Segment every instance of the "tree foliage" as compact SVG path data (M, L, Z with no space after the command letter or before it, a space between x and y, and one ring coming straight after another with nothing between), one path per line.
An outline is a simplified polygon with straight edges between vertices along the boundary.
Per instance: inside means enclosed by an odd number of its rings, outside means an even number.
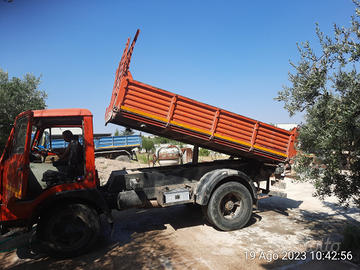
M116 128L114 134L114 136L119 136L120 134L119 130L117 129L119 128Z
M158 136L155 136L153 139L155 144L166 144L179 145L181 148L183 145L184 144L175 140L170 139Z
M144 148L148 153L151 150L155 150L154 144L155 146L154 140L148 137L144 136L142 136L142 148Z
M38 88L41 82L40 79L42 77L37 78L32 74L27 73L22 79L14 77L10 80L7 72L0 68L0 150L5 146L12 127L11 126L14 122L17 115L24 111L31 109L45 109L46 106L45 101L47 95L44 91L40 91Z
M335 195L343 206L348 206L352 200L360 207L360 93L360 76L357 70L360 57L360 24L358 20L360 13L360 1L352 1L356 4L355 15L351 16L351 24L349 28L334 26L334 36L330 37L324 34L317 24L316 32L321 48L320 54L316 54L308 42L297 44L300 55L300 61L296 64L289 62L297 71L293 74L289 73L289 80L292 84L291 88L283 85L283 90L278 93L276 100L284 102L284 108L288 110L290 117L299 112L305 112L304 118L305 122L301 124L300 129L297 162L297 170L304 179L313 179L316 189L316 195L321 197ZM322 168L314 165L313 157L310 153L321 159L323 164Z
M132 129L128 128L126 128L120 131L117 129L115 130L114 135L115 136L130 136L135 134L135 133Z

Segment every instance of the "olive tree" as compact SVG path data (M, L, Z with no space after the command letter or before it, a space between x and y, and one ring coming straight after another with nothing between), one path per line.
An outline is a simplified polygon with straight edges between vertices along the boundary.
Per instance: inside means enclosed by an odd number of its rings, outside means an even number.
M32 74L27 73L22 79L15 77L9 80L8 72L0 68L0 153L5 146L13 124L17 115L24 111L31 109L46 109L45 99L47 98L47 93L38 89L41 82L40 77L36 77Z
M154 140L148 137L144 136L142 136L142 148L143 148L148 152L154 149L155 148L154 145L155 145Z
M301 124L298 139L298 154L296 158L296 169L300 178L312 181L316 188L316 195L322 198L333 195L337 197L340 204L347 207L351 201L360 206L360 76L357 70L360 57L360 24L358 19L360 15L360 1L353 1L355 5L355 15L351 16L351 24L347 27L340 27L334 23L334 33L331 37L324 34L317 23L316 32L321 49L317 52L311 48L309 42L297 44L300 55L300 61L296 64L290 62L297 72L288 74L292 86L284 86L275 99L284 103L284 108L288 111L290 116L300 112L304 112L304 123ZM321 163L321 166L316 166L315 163Z

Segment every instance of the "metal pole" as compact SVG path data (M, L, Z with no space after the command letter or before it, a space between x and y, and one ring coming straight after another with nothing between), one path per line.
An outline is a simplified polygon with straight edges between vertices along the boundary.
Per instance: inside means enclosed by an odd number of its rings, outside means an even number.
M198 143L194 144L193 155L192 164L198 164L199 148L198 144L196 144Z

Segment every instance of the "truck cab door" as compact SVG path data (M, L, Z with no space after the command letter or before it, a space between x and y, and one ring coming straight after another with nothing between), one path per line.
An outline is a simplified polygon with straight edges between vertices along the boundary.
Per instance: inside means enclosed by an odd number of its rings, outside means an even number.
M29 156L32 127L33 111L28 111L19 115L16 119L15 124L9 138L7 145L6 153L1 157L2 173L2 204L6 207L11 199L14 198L23 199L26 195L27 182L29 171Z

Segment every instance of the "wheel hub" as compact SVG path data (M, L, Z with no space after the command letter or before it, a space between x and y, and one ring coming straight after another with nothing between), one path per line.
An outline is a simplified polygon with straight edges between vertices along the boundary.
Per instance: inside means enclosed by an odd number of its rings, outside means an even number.
M233 201L228 201L225 205L225 209L229 211L230 211L234 208L234 204Z

